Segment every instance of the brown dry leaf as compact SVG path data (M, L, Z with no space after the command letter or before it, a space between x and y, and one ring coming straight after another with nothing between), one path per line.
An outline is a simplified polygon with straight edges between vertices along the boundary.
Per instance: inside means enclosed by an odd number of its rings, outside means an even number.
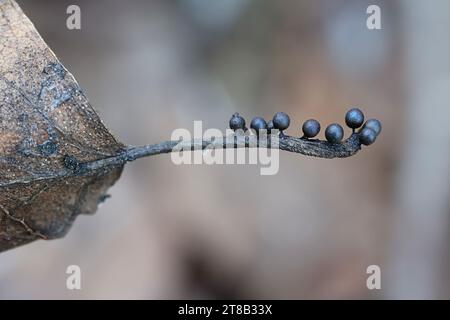
M95 212L98 203L104 199L106 191L120 176L123 166L119 165L113 168L103 167L90 172L81 174L77 169L77 162L90 162L119 154L125 147L112 136L103 124L73 77L58 60L42 39L32 24L13 0L0 0L0 207L0 252L41 238L48 239L64 236L78 214Z

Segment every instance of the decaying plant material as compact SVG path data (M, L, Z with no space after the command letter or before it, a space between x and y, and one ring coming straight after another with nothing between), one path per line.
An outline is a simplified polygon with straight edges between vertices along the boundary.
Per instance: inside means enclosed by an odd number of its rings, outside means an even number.
M0 221L0 252L39 239L51 239L64 236L77 216L82 213L95 213L98 204L105 199L107 190L119 178L125 163L141 157L173 152L181 145L186 149L241 147L275 147L263 142L261 136L235 134L231 142L214 140L170 141L140 147L126 146L118 141L105 127L73 77L57 59L19 7L13 0L0 0ZM382 127L374 134L369 127L356 132L353 126L353 133L347 140L340 142L313 140L307 138L308 134L301 138L274 133L280 138L276 147L282 150L321 158L349 157L358 152L363 144L372 144Z
M97 203L103 199L107 189L120 177L122 166L100 168L83 175L76 175L67 163L71 157L80 162L90 162L115 155L125 149L124 145L117 141L107 130L90 104L72 75L64 68L42 39L32 24L14 1L0 0L0 212L0 251L10 248L41 238L48 239L63 236L79 213L94 213L97 207Z

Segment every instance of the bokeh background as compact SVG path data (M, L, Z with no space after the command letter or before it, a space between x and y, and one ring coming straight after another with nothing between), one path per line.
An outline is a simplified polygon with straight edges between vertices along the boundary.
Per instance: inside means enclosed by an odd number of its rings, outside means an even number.
M66 67L73 73L108 127L123 142L136 145L168 140L174 128L193 128L193 120L203 120L203 127L226 128L231 114L238 111L249 120L257 115L269 118L279 110L291 115L290 135L299 135L302 122L310 117L319 119L323 127L336 120L342 124L346 109L359 105L368 117L380 118L384 128L376 143L352 158L335 160L310 159L296 154L281 153L279 174L261 177L257 165L175 166L167 155L144 159L128 164L121 178L110 191L112 197L92 216L80 216L65 239L37 242L0 254L0 298L125 299L207 298L330 299L450 298L449 248L450 78L450 2L445 0L426 1L341 1L260 0L44 1L19 0L19 4ZM82 30L73 31L66 29L66 7L72 3L81 6ZM73 263L82 268L82 290L66 290L66 268ZM366 267L375 263L381 267L381 290L366 289ZM382 30L368 30L366 9L371 3L381 7Z

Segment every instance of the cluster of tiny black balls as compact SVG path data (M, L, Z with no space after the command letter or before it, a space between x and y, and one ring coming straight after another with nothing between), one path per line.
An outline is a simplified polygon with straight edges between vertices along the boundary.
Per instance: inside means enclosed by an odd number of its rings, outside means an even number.
M362 127L358 132L360 143L364 145L369 145L374 143L382 128L379 120L375 119L369 119L364 124L364 114L359 108L352 108L346 113L345 120L347 126L354 131L362 126ZM290 123L290 118L285 112L277 112L272 119L267 122L263 117L256 117L251 121L250 128L254 130L258 134L260 130L266 130L269 135L273 129L278 129L283 136L283 131L289 127ZM328 142L333 143L337 143L341 142L344 136L344 131L341 125L335 123L328 125L325 131L325 136ZM303 133L303 138L307 139L312 138L318 135L321 129L320 123L314 119L309 119L303 123L302 129ZM235 131L240 130L247 131L245 119L237 113L232 115L229 124L230 128Z

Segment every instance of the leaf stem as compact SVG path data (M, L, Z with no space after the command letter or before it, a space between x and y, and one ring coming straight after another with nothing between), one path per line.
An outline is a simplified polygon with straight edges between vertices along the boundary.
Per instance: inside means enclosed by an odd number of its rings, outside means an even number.
M154 144L139 146L131 146L125 149L124 152L112 157L106 158L91 162L82 164L81 170L89 172L108 167L122 166L127 162L133 161L140 158L183 150L203 150L207 148L211 149L242 148L258 147L259 148L278 148L284 151L298 153L307 156L330 159L333 158L342 158L349 157L357 153L361 149L361 145L358 133L352 133L350 137L341 143L332 143L325 141L295 137L284 135L276 136L272 135L261 137L254 135L235 135L219 139L167 141Z

